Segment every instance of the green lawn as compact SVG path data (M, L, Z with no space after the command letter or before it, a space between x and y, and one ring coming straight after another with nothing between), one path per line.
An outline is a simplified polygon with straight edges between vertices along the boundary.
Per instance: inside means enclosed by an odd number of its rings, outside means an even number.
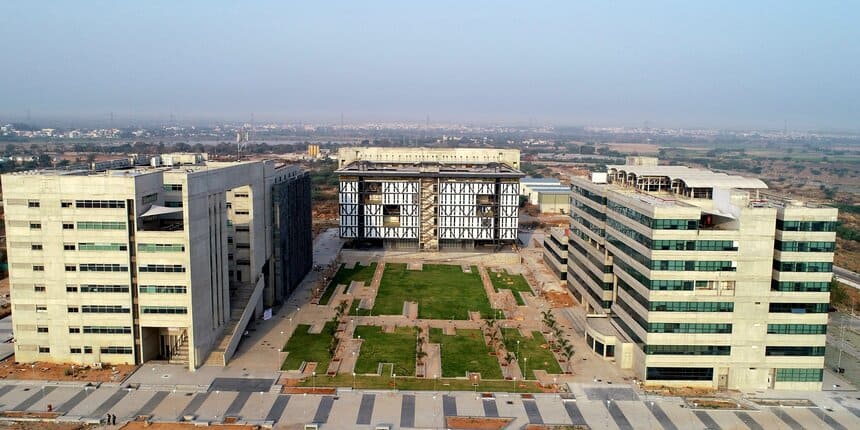
M412 327L397 327L394 333L384 333L381 326L356 326L354 334L354 338L360 337L364 340L355 367L355 372L361 374L377 373L379 363L395 363L393 372L397 375L411 376L415 374L416 362L416 329ZM384 375L392 372L389 367L383 370Z
M432 390L443 391L468 391L475 390L470 380L466 379L440 378L436 380L429 378L402 377L396 376L396 386L398 390L428 391ZM477 388L478 392L509 392L532 393L544 392L534 380L528 381L481 380ZM298 383L302 387L310 387L314 385L318 387L351 387L353 383L353 377L349 374L339 374L334 376L318 375L315 379L307 378ZM360 389L394 389L394 379L390 375L376 376L356 375L355 380L355 388Z
M526 376L531 379L534 379L533 370L544 370L548 373L553 374L559 374L563 373L561 368L550 350L541 346L548 343L539 331L532 331L533 338L527 338L520 335L518 329L512 328L505 328L501 330L504 338L505 347L509 353L516 353L517 349L517 341L520 340L519 349L519 363L521 371L526 365L525 358L528 358L527 369L528 374Z
M527 292L531 293L532 291L524 276L520 274L511 275L504 271L494 273L490 271L489 276L496 292L502 289L507 289L511 290L518 305L522 306L526 304L518 292Z
M331 334L334 328L334 323L330 321L325 324L323 331L319 334L311 334L307 332L311 325L301 324L297 326L294 332L282 350L290 352L282 366L282 370L298 370L302 362L318 362L317 369L319 373L325 373L328 367L330 359L328 349L333 337Z
M447 265L424 265L422 271L406 270L406 264L387 264L382 278L373 309L374 315L397 315L402 313L404 301L418 301L418 317L424 319L468 319L468 311L479 311L485 317L490 317L493 312L484 290L477 268L473 266L472 273L463 273L461 266Z
M357 263L354 269L349 269L342 265L331 282L327 286L325 291L319 301L319 305L327 305L337 286L343 284L348 286L353 281L364 281L366 286L371 282L376 269L376 263L372 263L368 266L363 266Z
M503 379L497 357L489 355L490 349L484 342L482 331L476 329L466 330L457 330L457 334L452 336L444 335L442 328L430 328L430 343L441 343L442 377L465 377L467 372L480 372L483 379Z

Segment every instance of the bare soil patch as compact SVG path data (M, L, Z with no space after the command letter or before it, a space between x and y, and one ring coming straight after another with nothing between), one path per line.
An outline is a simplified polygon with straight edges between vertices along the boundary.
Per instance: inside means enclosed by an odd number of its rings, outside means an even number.
M73 370L71 364L60 364L40 362L32 363L15 363L14 355L0 362L0 379L68 381L117 382L124 380L137 366L129 365L105 365L101 370L86 366L82 368L76 365Z
M451 429L474 430L500 430L506 427L512 420L512 418L462 417L446 417L447 428Z
M190 429L200 428L193 423L163 422L132 421L119 428L123 430L192 430ZM255 430L261 427L254 425L232 424L212 424L205 427L206 429L221 430Z

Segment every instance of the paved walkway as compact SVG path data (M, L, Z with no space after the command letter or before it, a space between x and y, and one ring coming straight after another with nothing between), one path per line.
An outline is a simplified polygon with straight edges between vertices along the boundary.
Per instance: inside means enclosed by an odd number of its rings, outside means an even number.
M97 388L63 385L53 385L43 388L26 383L16 384L0 383L0 410L46 411L49 404L67 420L97 421L108 413L117 415L118 422L129 420L139 415L149 415L153 421L174 421L186 417L199 424L223 422L226 417L233 417L239 422L258 424L268 422L279 427L294 427L313 422L324 424L321 428L345 428L370 429L377 425L388 424L395 428L443 428L445 416L509 417L514 419L511 429L529 424L587 425L595 429L703 429L769 429L786 428L838 430L860 428L860 392L837 392L801 393L815 402L813 407L767 407L744 401L745 410L715 410L693 409L680 398L642 395L629 386L598 384L569 384L570 395L537 394L528 399L512 393L495 393L480 395L470 392L410 392L341 390L335 395L284 395L270 390L273 380L255 379L253 385L241 384L229 379L216 379L210 387L194 391L159 389L125 389L107 383ZM789 398L797 397L798 393L777 393Z

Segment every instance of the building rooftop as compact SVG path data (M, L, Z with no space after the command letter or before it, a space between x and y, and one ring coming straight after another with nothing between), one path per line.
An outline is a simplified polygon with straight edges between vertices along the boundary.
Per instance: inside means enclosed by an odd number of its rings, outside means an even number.
M658 166L636 165L608 165L607 168L610 174L623 174L628 176L632 174L636 177L665 177L673 181L681 181L688 188L729 188L752 189L767 189L768 187L764 182L756 178L749 178L741 176L715 172L708 170L691 168L684 166Z

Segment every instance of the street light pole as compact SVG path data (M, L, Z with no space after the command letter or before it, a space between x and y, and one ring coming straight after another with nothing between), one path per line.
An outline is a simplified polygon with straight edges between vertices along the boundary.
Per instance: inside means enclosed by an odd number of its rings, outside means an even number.
M314 394L316 390L315 387L315 381L316 373L314 370L312 373L312 391Z
M356 384L356 374L357 373L353 372L352 373L353 380L352 389L355 390Z

